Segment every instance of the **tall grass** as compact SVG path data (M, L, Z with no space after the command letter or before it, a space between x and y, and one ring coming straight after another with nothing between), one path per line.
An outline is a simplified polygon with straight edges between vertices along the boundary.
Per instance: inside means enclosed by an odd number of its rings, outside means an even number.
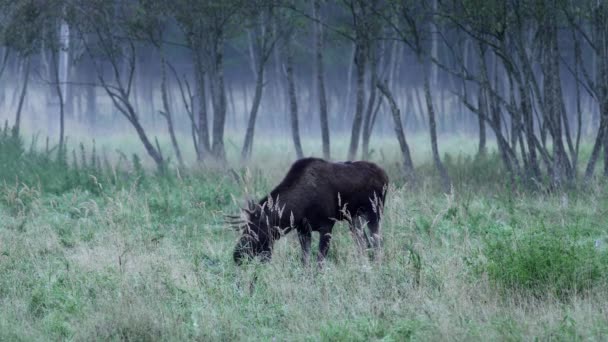
M161 175L153 173L136 157L114 157L105 165L103 155L78 146L63 160L41 149L29 151L24 144L5 135L0 144L0 158L12 166L0 170L0 340L345 340L542 340L607 339L606 308L608 304L606 208L608 204L607 188L599 182L581 192L550 194L512 190L493 154L482 160L468 160L470 153L451 154L446 164L456 183L452 194L441 194L431 164L419 159L420 184L415 190L404 184L396 160L376 153L373 158L389 170L391 181L382 228L384 240L382 261L375 263L359 254L345 225L337 225L325 269L305 268L300 264L298 239L292 234L277 242L272 262L237 268L231 260L232 249L238 234L223 225L223 214L236 212L245 187L255 196L262 196L279 182L290 162L277 143L255 154L261 157L247 169L234 167L246 184L237 182L230 172L193 169ZM14 148L17 152L6 158L5 150Z

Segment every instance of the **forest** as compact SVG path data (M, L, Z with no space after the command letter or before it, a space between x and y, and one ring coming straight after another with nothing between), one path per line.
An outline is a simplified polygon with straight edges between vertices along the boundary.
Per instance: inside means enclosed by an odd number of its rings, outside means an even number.
M608 187L608 2L591 0L0 0L0 289L0 340L411 340L602 340L608 337ZM338 223L324 268L302 265L297 235L290 233L275 243L272 261L235 265L231 255L240 232L232 230L226 216L239 216L248 200L263 198L282 180L293 161L312 156L334 161L369 160L384 168L390 180L381 223L381 256L374 261L359 253L345 223Z

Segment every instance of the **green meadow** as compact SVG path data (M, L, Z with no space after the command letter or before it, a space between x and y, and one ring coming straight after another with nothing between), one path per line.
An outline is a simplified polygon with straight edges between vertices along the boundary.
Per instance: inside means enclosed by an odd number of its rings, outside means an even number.
M45 150L42 141L31 144L31 139L15 139L6 130L0 133L0 341L97 340L155 341L160 340L295 341L514 340L607 340L608 330L608 189L601 179L555 191L510 183L495 152L475 158L476 140L457 135L440 141L441 152L454 184L451 193L443 194L429 156L429 145L425 136L409 138L420 182L414 187L406 183L400 168L398 146L392 137L374 141L372 159L386 169L391 179L382 225L383 243L380 261L372 261L357 252L346 225L338 224L325 268L303 268L296 233L277 241L271 263L251 263L238 268L232 261L232 251L239 234L224 223L224 214L236 214L246 195L262 197L280 181L295 156L289 138L260 137L256 142L253 160L245 166L237 162L240 140L227 138L228 168L202 167L193 162L193 151L185 150L188 166L179 171L172 162L164 174L156 173L134 139L114 137L78 145L73 138L65 155ZM335 159L346 156L347 138L333 140ZM308 154L321 151L316 141L308 138L303 145ZM164 151L170 151L169 141L161 140Z

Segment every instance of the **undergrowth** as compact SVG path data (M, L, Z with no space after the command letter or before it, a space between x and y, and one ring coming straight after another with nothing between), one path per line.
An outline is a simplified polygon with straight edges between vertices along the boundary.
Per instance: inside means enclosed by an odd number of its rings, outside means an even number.
M455 183L451 194L441 194L432 164L426 162L416 167L421 180L415 189L405 182L397 161L381 161L391 180L382 228L384 239L382 262L374 263L357 253L347 227L337 224L325 269L301 267L297 237L291 233L277 243L272 262L236 268L230 256L239 232L229 231L223 221L224 214L235 214L246 196L263 197L282 177L291 161L278 159L259 167L238 167L227 171L192 168L185 170L166 169L164 175L147 170L138 155L122 155L111 162L101 150L77 145L64 154L51 147L28 146L5 127L0 137L0 340L310 340L343 341L579 339L602 340L608 336L605 313L608 295L608 255L605 210L608 198L604 184L560 192L528 191L512 184L500 168L499 156L491 153L479 159L457 154L443 159Z
M576 239L574 232L532 228L520 233L512 232L503 236L487 236L483 252L488 262L482 265L481 271L486 272L495 283L511 291L525 291L537 297L548 296L554 296L561 299L568 299L577 294L584 295L587 291L596 287L605 286L608 282L608 251L601 247L601 240L585 239Z

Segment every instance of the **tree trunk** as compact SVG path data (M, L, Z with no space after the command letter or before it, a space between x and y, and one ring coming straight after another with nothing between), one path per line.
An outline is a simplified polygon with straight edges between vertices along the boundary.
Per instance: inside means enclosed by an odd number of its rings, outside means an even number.
M496 138L499 152L505 167L510 177L512 184L514 183L514 168L519 169L516 158L513 157L514 153L509 146L508 141L503 134L500 108L497 102L495 92L491 91L491 83L485 53L485 47L479 43L480 59L480 67L482 83L481 88L482 103L483 109L480 108L480 114L487 115L486 117L489 121ZM494 64L495 82L494 89L498 89L497 80L497 61L494 57Z
M486 154L486 124L483 115L486 115L487 112L487 108L485 99L485 95L483 91L483 87L479 85L478 98L478 104L480 115L478 115L479 133L478 155L482 156Z
M362 150L362 159L367 159L370 157L369 150L369 145L372 132L372 116L374 111L374 107L376 100L377 76L377 58L380 57L376 55L377 47L375 46L370 48L369 54L370 56L370 93L366 110L363 129Z
M141 93L143 93L144 97L142 100L143 105L141 106L143 111L144 109L146 113L153 113L151 122L153 127L156 127L157 111L156 105L155 103L154 84L150 82L146 83L140 85L141 89ZM138 69L142 69L140 73L144 76L142 78L146 79L146 72L143 70L151 70L154 68L147 66L153 63L150 61L151 57L149 57L144 59L145 63Z
M608 177L608 135L606 132L606 128L608 125L608 99L606 98L605 97L604 102L605 102L603 106L604 107L601 113L602 120L604 121L604 131L602 137L602 143L604 151L604 177Z
M597 47L593 56L592 54L594 71L592 77L596 84L596 91L599 110L599 126L591 155L588 162L585 173L585 181L590 181L594 174L596 162L603 146L604 149L604 176L608 176L608 74L608 29L605 24L606 20L607 9L602 2L598 2L594 14L592 23L594 27L594 42Z
M159 113L167 120L167 126L171 141L173 147L180 167L182 170L184 167L184 163L179 145L176 138L173 121L172 112L170 106L170 102L168 96L166 68L167 63L166 62L163 48L159 47L159 52L161 56L161 97L163 105L164 110Z
M323 155L325 159L330 159L330 141L328 117L326 96L324 75L323 56L323 37L322 28L320 22L320 0L313 0L313 14L314 26L315 48L315 55L317 86L317 93L319 101L320 125L321 126Z
M226 95L225 93L223 56L224 50L224 35L223 28L217 29L213 50L215 59L214 62L214 72L216 80L216 104L214 112L213 125L213 135L212 152L215 158L223 164L225 161L224 134L224 130L226 114Z
M428 116L432 151L434 163L439 173L441 179L443 191L447 193L450 192L451 186L451 181L446 169L441 160L438 149L437 134L435 114L432 95L430 85L430 61L422 61L424 72L424 84L423 84Z
M17 109L15 117L15 123L13 129L14 135L18 136L20 132L21 115L28 87L31 62L31 56L28 55L25 60L25 65L23 75L23 83L20 95Z
M241 153L241 157L242 161L247 161L251 156L252 151L255 127L256 120L261 100L264 83L264 69L265 62L261 61L258 61L256 76L256 82L253 101L249 116L248 124L244 141L243 147Z
M600 126L603 121L604 127L602 138L602 143L604 150L604 177L608 177L608 27L606 23L608 12L608 8L604 2L598 2L598 7L596 13L597 36L598 56L597 55L598 68L597 83L599 83L598 91L600 95L599 103L600 113Z
M94 86L85 86L86 92L85 98L86 96L86 115L88 120L89 126L92 130L96 129L97 122L96 99L96 90Z
M154 147L154 146L148 137L141 123L137 114L129 100L129 90L126 90L120 86L116 87L113 87L108 84L102 79L102 85L107 94L111 99L116 108L132 125L135 129L138 136L148 154L154 161L159 172L164 173L165 171L165 165L164 158L159 147ZM113 63L113 67L116 71L115 63Z
M605 139L604 139L606 127L606 120L603 113L601 113L600 124L595 140L591 155L587 164L584 178L586 182L590 181L593 176L596 164Z
M573 33L574 46L575 54L574 59L575 94L576 107L576 111L577 125L575 141L575 153L573 157L572 163L572 167L574 171L576 177L578 170L578 160L580 148L580 144L582 129L582 114L581 101L580 82L578 82L579 76L579 66L581 62L581 53L580 44L574 33Z
M202 58L202 48L199 43L193 44L192 45L195 72L196 90L198 93L197 100L198 98L198 110L197 141L198 145L197 150L197 160L201 163L204 159L206 154L210 151L209 138L208 116L207 111L207 102L204 64Z
M365 84L364 86L365 76L366 54L363 42L359 41L357 43L355 57L357 83L356 98L356 105L355 114L353 121L349 150L347 159L352 161L355 157L357 152L363 116L365 92Z
M301 145L299 129L298 112L297 99L295 87L293 65L293 50L291 44L291 39L286 40L286 73L289 103L290 107L290 115L292 136L296 153L298 159L303 158L303 150Z
M415 93L416 101L418 112L419 117L416 118L416 120L419 124L418 127L421 127L425 129L429 128L426 125L424 118L425 117L424 112L424 106L421 99L419 88L412 92L414 92Z
M273 73L274 83L273 100L271 104L278 107L281 113L285 113L285 123L288 119L288 107L287 102L284 96L287 93L281 73L281 69L282 65L280 49L276 48L273 51L274 69ZM278 37L279 32L277 16L271 16L272 22L273 37ZM282 128L282 124L278 126Z
M58 56L58 52L53 48L51 52L52 61L52 65L51 67L53 72L54 84L58 99L59 103L59 124L60 128L59 137L59 145L58 150L61 155L64 151L64 136L65 120L64 101L63 92L60 73L60 63L61 59Z
M183 77L183 82L181 77L178 74L176 69L169 64L166 65L170 67L172 71L176 80L183 104L185 110L190 122L190 131L195 154L199 162L198 156L202 154L199 152L198 130L198 125L196 121L195 114L195 97L192 93L188 80L186 76Z
M520 152L523 165L523 169L526 173L530 170L528 154L526 152L526 148L522 132L522 125L523 127L521 112L517 108L514 85L513 76L510 71L511 70L506 70L507 75L508 79L509 95L509 99L510 105L512 109L511 113L511 125L512 129L511 134L512 144L514 153L517 154L517 145L519 145Z
M249 30L249 46L252 69L256 82L251 110L250 109L248 124L241 154L241 161L248 161L252 153L256 121L262 97L265 79L265 67L273 48L273 44L271 44L271 28L263 13L260 13L259 17L260 29L256 45L253 41L253 30Z
M59 52L59 56L60 68L59 72L62 82L61 89L65 110L65 114L72 119L74 115L73 110L73 85L68 81L71 77L73 54L73 43L71 38L71 34L69 26L65 20L61 20L59 40L62 48Z
M354 62L356 50L356 46L353 42L352 53L351 51L348 67L346 85L346 95L344 104L343 109L343 123L350 117L351 103L352 83L352 78L354 66Z
M164 159L161 153L160 149L155 148L152 144L140 123L138 119L135 119L132 123L136 130L138 136L144 145L146 151L150 157L154 160L156 165L159 172L164 173L165 168L164 167Z
M234 93L234 87L233 83L229 83L227 88L228 92L228 96L230 103L230 110L228 114L232 114L231 117L231 125L234 130L237 130L238 126L237 125L237 113L235 100Z
M394 126L395 133L402 153L403 163L405 174L407 179L412 182L415 182L416 177L410 152L406 139L401 120L401 114L391 92L388 87L386 82L384 83L378 82L377 86L381 93L386 97L389 102L391 110Z
M569 160L566 153L562 135L562 107L560 104L561 91L559 73L559 57L557 49L557 28L551 10L545 16L543 27L541 31L544 51L542 59L541 67L543 75L543 101L544 116L548 124L549 131L551 135L553 143L553 163L551 168L552 180L553 185L559 187L565 181L571 180L571 173Z
M530 91L533 90L535 94L540 91L537 83L534 79L534 75L531 69L529 60L526 49L524 46L523 30L521 26L517 32L517 36L515 41L516 45L516 55L519 60L521 67L519 71L513 71L512 74L517 84L517 92L518 90L521 106L522 128L525 134L525 139L528 149L528 157L526 174L526 178L537 182L541 180L541 173L536 149L538 148L536 134L534 126L534 117L532 101ZM509 49L503 41L501 48L504 51L509 51Z
M135 45L132 41L124 46L124 50L117 54L113 46L112 47L102 44L94 52L87 40L83 36L80 30L80 40L83 44L88 57L93 63L97 78L106 93L112 102L116 110L122 114L131 124L135 129L148 154L155 162L158 170L161 174L165 172L165 166L164 159L157 141L156 140L156 148L149 139L144 129L141 124L140 118L131 101L132 95L132 81L137 62ZM97 40L107 39L107 35L111 35L110 33L100 30L95 30ZM104 76L105 72L103 66L107 66L111 67L112 81L108 82ZM95 60L99 57L99 61Z
M387 71L387 86L391 88L388 89L394 89L394 84L395 78L398 78L398 72L400 64L401 64L399 59L398 61L398 57L401 57L401 45L398 41L394 41L391 46L390 53L390 62Z
M524 76L526 85L525 86L519 83L518 89L521 101L521 112L523 120L523 125L526 138L526 143L528 147L528 163L529 168L526 173L528 179L535 179L536 181L540 181L541 174L536 151L537 146L534 128L534 120L532 112L531 101L528 91L528 81L526 76Z
M608 153L606 153L608 141L606 130L608 125L608 64L606 60L608 52L607 50L608 42L608 34L603 26L605 21L604 10L600 4L602 2L598 2L598 7L595 12L594 21L595 26L596 44L598 47L596 54L593 54L593 62L595 78L597 85L599 112L599 126L591 155L588 162L585 173L585 180L588 181L592 179L595 169L595 165L603 146L604 148L604 173L608 165Z

